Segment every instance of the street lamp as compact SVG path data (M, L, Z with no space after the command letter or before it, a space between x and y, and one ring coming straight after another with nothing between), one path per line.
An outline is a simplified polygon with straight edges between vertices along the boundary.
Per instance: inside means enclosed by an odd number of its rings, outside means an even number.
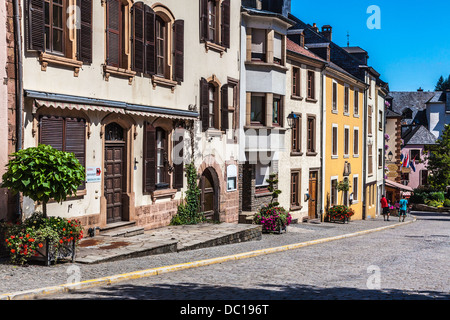
M287 123L290 129L291 129L295 128L296 124L296 123L295 119L296 120L298 116L292 112L288 115L287 119Z

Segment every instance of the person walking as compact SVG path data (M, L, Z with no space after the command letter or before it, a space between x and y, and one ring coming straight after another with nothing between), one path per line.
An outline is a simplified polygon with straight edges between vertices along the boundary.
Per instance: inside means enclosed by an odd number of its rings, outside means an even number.
M389 215L390 215L388 202L384 195L382 195L380 202L381 204L382 212L384 220L385 221L389 221ZM386 218L387 215L387 220Z
M402 222L406 221L405 220L406 215L408 207L408 202L403 194L402 198L399 203L400 206L399 211L399 220L400 222L402 217Z

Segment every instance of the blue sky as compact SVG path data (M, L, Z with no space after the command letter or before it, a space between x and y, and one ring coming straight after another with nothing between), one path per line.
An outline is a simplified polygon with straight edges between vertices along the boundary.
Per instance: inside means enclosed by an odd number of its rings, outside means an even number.
M442 75L447 78L450 74L450 22L449 18L450 10L450 0L374 0L370 1L362 0L328 0L316 1L292 0L292 14L308 24L316 23L319 28L327 24L333 26L333 42L341 46L347 46L347 31L350 35L350 46L359 46L369 53L369 65L375 68L381 75L381 79L389 83L391 91L415 91L420 87L427 91L433 91L438 78ZM367 21L371 15L367 13L367 8L372 5L376 5L380 8L381 16L381 29L368 29Z

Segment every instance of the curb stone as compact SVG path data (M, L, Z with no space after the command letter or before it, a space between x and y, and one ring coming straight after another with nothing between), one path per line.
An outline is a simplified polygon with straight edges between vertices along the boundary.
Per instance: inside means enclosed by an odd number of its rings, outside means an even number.
M385 230L412 223L416 221L416 217L412 216L412 220L403 222L399 222L391 225L335 236L313 240L287 245L263 249L232 255L172 265L120 274L74 283L63 284L61 285L29 290L10 293L0 295L0 300L27 300L34 299L48 295L65 293L95 287L109 285L124 281L154 276L166 273L184 270L192 268L206 266L229 261L245 259L273 253L296 249L308 246L367 234Z

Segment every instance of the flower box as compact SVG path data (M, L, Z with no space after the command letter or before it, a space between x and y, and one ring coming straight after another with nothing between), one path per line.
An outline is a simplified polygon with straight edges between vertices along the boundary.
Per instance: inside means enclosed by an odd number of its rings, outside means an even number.
M74 262L76 254L76 241L71 241L64 243L56 243L49 241L44 241L42 248L36 250L36 254L28 260L43 261L46 266L49 266L52 262L56 263L58 261L65 260L69 260L72 262Z
M350 208L344 205L336 205L330 208L329 207L327 214L327 218L329 222L340 222L345 224L345 223L350 221L350 217L354 215L354 211Z
M259 212L254 215L253 223L262 225L262 233L275 233L280 234L287 231L287 227L291 222L292 218L289 212L287 212L284 208L280 207L275 207L265 206L259 210Z

